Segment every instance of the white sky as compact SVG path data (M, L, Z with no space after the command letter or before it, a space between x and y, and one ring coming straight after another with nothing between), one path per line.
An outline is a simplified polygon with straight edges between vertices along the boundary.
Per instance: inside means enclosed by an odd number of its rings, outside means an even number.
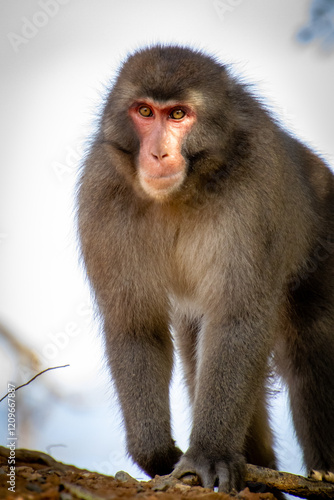
M22 390L22 408L31 415L29 438L22 423L19 445L49 451L60 460L111 474L124 468L138 477L143 475L125 458L123 433L114 395L108 387L108 376L104 366L101 344L97 335L98 325L90 313L88 292L78 262L73 224L73 204L76 173L85 139L90 132L101 93L123 58L135 48L157 41L186 43L217 55L221 60L235 65L235 72L256 85L260 92L290 128L315 147L334 165L333 127L334 107L333 89L334 57L325 56L316 45L299 46L293 37L308 17L309 0L228 0L217 2L213 0L125 0L121 2L114 0L3 0L0 4L0 52L1 56L0 113L1 146L0 154L0 319L41 356L42 368L67 363L72 367L44 374L44 380ZM285 399L280 395L273 403L281 469L300 472L300 454L292 435ZM0 395L7 393L7 381L22 382L34 374L17 365L6 344L0 345ZM189 429L184 395L178 382L173 388L172 404L175 434L182 448L186 446ZM0 440L6 442L6 408L0 405ZM52 400L43 382L65 396L64 400Z

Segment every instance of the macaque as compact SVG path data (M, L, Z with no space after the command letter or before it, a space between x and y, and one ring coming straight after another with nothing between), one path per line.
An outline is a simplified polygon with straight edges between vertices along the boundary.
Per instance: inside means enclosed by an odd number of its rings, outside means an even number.
M83 259L103 322L106 351L123 414L129 452L135 462L149 475L173 473L178 478L191 474L198 475L203 486L225 492L242 489L245 462L275 468L276 464L266 405L268 378L274 366L288 386L294 423L307 468L334 472L334 177L322 159L282 128L248 90L231 75L226 67L211 57L185 47L158 45L138 51L126 60L106 100L99 127L82 171L78 197L78 225ZM188 449L182 454L171 434L169 395L174 342L182 358L192 412L192 427Z

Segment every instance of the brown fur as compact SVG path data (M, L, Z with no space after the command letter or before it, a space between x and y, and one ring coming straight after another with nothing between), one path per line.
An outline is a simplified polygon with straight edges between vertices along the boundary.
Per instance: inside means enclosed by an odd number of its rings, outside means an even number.
M334 470L334 234L333 227L334 187L333 176L325 164L306 147L283 131L248 91L231 77L223 66L205 55L184 48L156 46L136 53L125 63L106 101L99 130L86 161L80 184L78 221L83 257L104 323L106 348L124 416L128 449L134 460L150 475L172 472L179 477L188 471L197 473L205 486L212 487L218 481L221 491L241 487L244 459L273 467L275 462L265 403L265 384L268 371L268 358L272 354L289 387L296 430L302 446L307 467ZM183 184L163 202L150 198L138 182L137 163L139 140L127 111L135 100L146 98L161 102L169 101L186 102L196 110L197 121L182 143L182 154L186 162L187 174ZM169 394L173 349L170 326L174 328L185 371L193 412L193 424L188 451L182 457L171 436Z

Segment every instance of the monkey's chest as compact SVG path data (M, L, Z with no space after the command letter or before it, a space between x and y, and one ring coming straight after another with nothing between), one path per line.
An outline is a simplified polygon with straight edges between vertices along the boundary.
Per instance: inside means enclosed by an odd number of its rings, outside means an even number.
M191 231L190 228L180 231L171 250L171 256L169 268L170 286L172 293L179 297L195 298L199 296L203 296L203 289L208 294L222 284L222 278L224 271L224 258L225 252L223 239L210 224L206 227L198 228Z

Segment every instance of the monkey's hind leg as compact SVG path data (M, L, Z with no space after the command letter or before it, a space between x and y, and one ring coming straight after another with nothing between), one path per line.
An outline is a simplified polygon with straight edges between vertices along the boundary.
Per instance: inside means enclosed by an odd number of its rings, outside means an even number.
M275 454L273 450L273 436L271 431L266 403L266 390L264 389L255 408L255 411L249 428L247 434L245 444L245 455L247 463L249 463L260 466L276 469L276 461Z
M273 448L273 435L270 427L266 399L266 390L264 389L258 402L250 425L247 434L244 447L246 462L252 464L277 470L277 464L275 454ZM253 493L264 493L269 492L273 493L278 500L285 500L284 494L279 491L271 489L262 484L256 484L248 483L247 485Z
M283 372L288 385L293 418L298 438L302 447L305 464L308 470L313 469L334 472L334 304L327 299L330 293L326 294L323 285L318 285L317 289L314 283L312 287L299 287L294 296L294 310L291 317L292 321L291 326L285 339L285 354L287 358Z

